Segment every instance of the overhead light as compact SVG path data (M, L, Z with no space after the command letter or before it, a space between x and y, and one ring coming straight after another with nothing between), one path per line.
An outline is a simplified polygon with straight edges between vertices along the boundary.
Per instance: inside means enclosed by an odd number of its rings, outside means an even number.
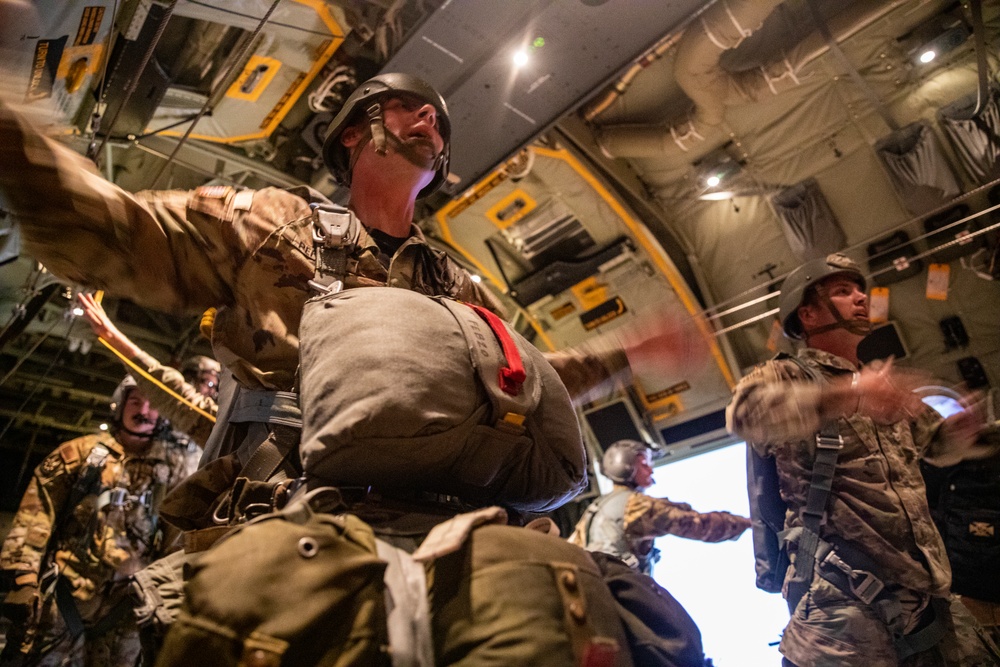
M471 274L470 276L471 280L475 283L481 283L482 279L479 275L475 274Z
M696 171L696 180L699 191L697 197L702 200L715 201L729 199L735 197L734 186L736 179L742 169L742 165L726 151L725 146L706 155L694 164Z
M99 425L99 429L102 431L107 431L109 427L107 423L102 423Z
M703 201L719 201L731 199L736 196L736 192L732 190L709 190L700 194L698 198Z
M74 316L78 317L83 316L84 312L84 310L80 307L74 307L71 312Z
M529 59L528 53L526 49L520 49L514 53L513 58L514 67L519 68L524 66L528 63Z
M933 62L940 61L941 57L964 44L971 34L969 27L960 11L952 10L932 17L896 40L906 51L914 66L925 66Z

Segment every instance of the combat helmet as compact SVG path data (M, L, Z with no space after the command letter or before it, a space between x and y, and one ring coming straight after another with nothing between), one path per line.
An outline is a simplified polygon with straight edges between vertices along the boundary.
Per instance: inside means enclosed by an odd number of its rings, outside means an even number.
M345 129L360 118L365 113L370 121L373 142L377 151L384 153L386 149L386 137L381 111L381 102L392 94L403 93L413 96L434 107L437 113L437 126L444 143L443 151L438 156L433 167L435 174L433 180L419 192L418 198L426 197L436 191L448 176L451 130L450 119L445 101L438 91L422 79L405 73L382 73L366 81L351 94L330 124L323 146L323 160L339 184L350 185L351 177L350 151L340 142L341 135Z
M112 411L112 422L116 425L121 425L122 421L125 404L131 391L137 388L137 382L132 375L126 375L113 392L110 401L110 407Z
M180 369L186 381L202 392L202 385L208 381L208 387L212 392L214 397L218 390L219 377L221 373L221 366L219 362L207 356L201 355L195 355L185 360ZM209 379L212 374L214 378Z
M867 289L866 279L858 264L842 253L832 253L824 257L808 261L790 273L782 284L779 300L779 316L785 336L795 339L802 339L805 333L797 311L801 307L808 288L832 276L843 274L857 281L863 291ZM857 327L859 333L865 333L859 323L846 323L830 302L827 305L838 321L831 328L845 326L852 330Z
M633 440L619 440L609 446L603 455L600 466L602 474L611 479L613 482L631 487L635 486L636 463L639 458L648 456L650 451L648 446L641 442Z

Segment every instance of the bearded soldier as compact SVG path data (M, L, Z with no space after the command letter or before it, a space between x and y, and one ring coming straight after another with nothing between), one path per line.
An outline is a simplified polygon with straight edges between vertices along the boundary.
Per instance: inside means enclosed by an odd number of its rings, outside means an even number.
M113 417L109 433L86 436L69 441L45 458L35 471L0 553L0 568L11 589L3 604L2 613L12 624L2 658L2 664L134 667L139 651L138 634L127 591L129 576L163 554L164 540L157 510L165 492L179 484L185 471L184 451L161 438L158 414L130 377L126 377L112 396Z

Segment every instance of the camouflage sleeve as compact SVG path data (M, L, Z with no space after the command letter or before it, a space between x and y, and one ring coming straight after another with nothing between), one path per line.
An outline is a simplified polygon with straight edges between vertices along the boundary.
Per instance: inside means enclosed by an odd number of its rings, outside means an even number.
M151 405L156 408L163 417L169 419L173 428L186 434L202 447L214 426L213 422L190 407L181 403L164 391L159 385L136 373L136 380L142 393L149 398ZM174 368L162 365L150 355L142 350L132 359L159 382L208 414L217 415L218 406L214 400L202 394L185 380L182 374Z
M607 340L598 340L593 342L589 341L577 346L555 352L545 353L545 357L561 378L574 402L578 404L599 399L610 393L618 383L626 384L630 382L631 372L627 356L622 348Z
M654 537L670 535L707 542L718 542L739 537L750 525L750 519L722 511L701 513L694 510L687 503L676 503L666 499L654 498L641 493L634 493L630 497L626 506L624 525L627 533L637 537Z
M217 188L216 198L180 191L130 194L100 176L89 161L62 144L41 135L25 118L0 101L0 195L20 228L25 250L61 279L128 297L142 305L169 313L192 313L231 302L236 269L262 237L253 215L237 215L232 208L232 188Z
M796 363L791 361L773 360L756 367L740 381L735 390L726 411L727 428L730 432L753 443L760 450L760 443L788 441L809 438L821 428L820 403L822 396L822 387L810 380Z
M72 488L84 455L72 440L47 456L35 470L13 520L11 528L0 550L0 567L8 577L15 578L22 585L30 584L36 585L52 534ZM34 575L34 581L29 581L30 575Z

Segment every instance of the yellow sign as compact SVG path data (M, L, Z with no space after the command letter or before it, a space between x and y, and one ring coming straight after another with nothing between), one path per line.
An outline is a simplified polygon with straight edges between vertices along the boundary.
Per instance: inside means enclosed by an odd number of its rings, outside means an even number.
M536 201L525 191L519 188L510 193L489 209L485 214L501 231L514 224L523 218L537 206Z
M584 310L589 310L597 307L608 300L607 291L607 287L605 284L598 282L597 278L592 276L578 283L571 288L572 293L579 302Z
M581 323L586 331L590 331L624 314L628 310L621 297L615 297L584 313L580 317Z
M576 311L576 306L571 302L567 301L567 302L549 312L554 320L559 320L571 314Z
M243 71L226 93L226 97L256 102L281 67L282 63L276 59L254 54L248 61Z

